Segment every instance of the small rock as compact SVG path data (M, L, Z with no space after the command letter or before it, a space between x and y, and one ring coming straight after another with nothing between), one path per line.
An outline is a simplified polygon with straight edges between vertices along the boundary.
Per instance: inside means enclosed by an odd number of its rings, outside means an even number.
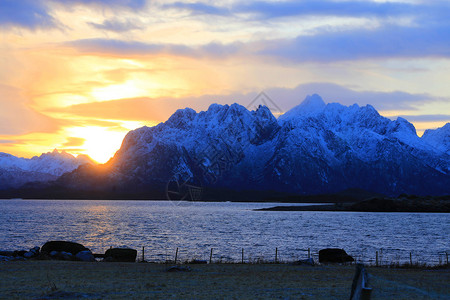
M8 256L0 255L0 261L8 261L12 259L13 257L12 256Z
M85 250L87 251L82 251L78 252L75 256L77 260L82 261L89 262L93 262L95 261L95 257L94 256L90 250Z
M31 249L23 255L26 258L32 258L38 256L39 254L40 247L35 247Z
M296 265L306 265L315 266L315 262L314 262L313 258L307 258L309 259L300 260L293 263Z
M207 264L207 261L205 260L200 260L194 259L190 261L185 262L188 264Z
M72 253L67 252L63 251L62 251L58 253L60 254L59 255L58 257L63 260L73 260L74 255L73 257Z
M165 270L168 272L190 272L193 270L189 267L179 266L172 266Z

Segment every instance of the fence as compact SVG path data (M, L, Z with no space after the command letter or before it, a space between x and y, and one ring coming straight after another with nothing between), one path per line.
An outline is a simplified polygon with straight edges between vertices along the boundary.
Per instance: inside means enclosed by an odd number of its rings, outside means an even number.
M315 262L319 261L319 257L318 250L304 249L298 249L298 255L294 256L283 253L283 248L274 248L272 253L253 253L244 248L237 249L232 253L223 253L217 248L208 248L194 254L187 249L182 247L168 248L162 253L148 248L144 246L139 251L137 261L142 261L160 263L170 262L173 263L187 263L191 262L204 263L290 263L309 258L313 258ZM392 266L437 266L448 265L448 255L450 251L442 251L438 252L434 255L424 257L420 255L420 251L410 251L394 249L378 249L370 256L366 253L363 255L356 253L347 253L355 259L355 263L363 263L369 266L387 267Z

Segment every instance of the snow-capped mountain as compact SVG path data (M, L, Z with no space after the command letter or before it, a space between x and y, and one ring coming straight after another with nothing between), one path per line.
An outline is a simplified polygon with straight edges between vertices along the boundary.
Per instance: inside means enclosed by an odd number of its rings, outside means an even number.
M61 152L55 149L53 152L48 152L30 159L17 157L6 153L0 153L0 189L15 188L19 187L28 182L46 182L55 180L64 173L72 171L80 166L87 163L92 164L94 163L87 155L80 155L77 157L63 151Z
M438 150L446 153L450 156L450 123L447 123L447 124L440 128L436 129L429 129L425 131L422 137L422 141L423 140L430 145L434 147Z
M266 106L261 106L253 112L240 105L211 105L207 111L197 112L189 108L178 110L165 122L153 127L143 127L128 133L120 149L109 163L99 168L82 168L61 177L59 184L79 190L114 191L156 191L162 195L169 190L174 181L177 188L181 182L196 186L238 190L269 190L305 194L313 194L334 192L350 188L359 188L392 195L403 193L422 194L450 194L450 157L446 148L440 145L441 133L448 125L434 134L428 133L419 139L413 125L403 118L392 121L382 116L370 105L361 107L356 104L348 107L335 103L325 104L318 94L307 97L301 104L287 112L277 120Z

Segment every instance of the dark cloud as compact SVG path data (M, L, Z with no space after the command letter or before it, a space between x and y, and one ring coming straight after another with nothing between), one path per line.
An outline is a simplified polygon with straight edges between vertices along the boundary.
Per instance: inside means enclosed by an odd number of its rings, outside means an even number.
M313 35L305 36L300 36L294 39L283 39L265 42L258 54L270 56L283 60L300 62L309 61L317 61L324 62L350 60L401 57L407 58L418 57L450 57L450 24L445 24L439 26L415 27L385 26L371 30L365 29L360 29L337 32L324 32Z
M143 28L143 26L135 23L130 20L122 21L116 19L112 19L110 20L106 20L102 23L97 23L89 22L87 23L97 29L109 31L118 32L120 33Z
M450 122L450 115L444 114L431 114L429 115L400 115L398 116L413 122Z
M135 10L143 8L146 4L146 0L0 0L0 26L8 28L11 27L20 27L33 30L41 28L54 28L59 26L57 21L52 15L51 4L56 4L62 6L85 5L93 5L113 9L122 8Z
M227 16L227 15L248 14L253 15L252 19L257 19L261 21L287 17L322 16L349 17L358 18L365 17L388 18L405 16L419 18L446 19L450 8L448 1L439 1L416 3L388 2L358 1L308 0L301 1L247 1L237 2L229 6L223 6L206 4L202 2L195 2L191 3L177 2L161 6L164 8L176 9L188 11L193 15L206 15L204 14Z
M81 52L90 53L104 53L116 55L146 55L163 53L180 56L185 56L197 58L224 58L235 55L264 59L270 58L275 61L289 63L294 62L298 63L305 62L327 62L372 59L429 57L433 58L450 58L450 23L437 25L432 24L427 27L405 27L393 25L388 25L373 29L357 29L334 32L325 31L318 32L314 35L303 35L295 38L291 38L244 43L233 43L229 44L213 43L193 47L180 44L154 44L135 41L126 41L111 39L85 39L70 42L66 45L76 48Z
M54 27L56 23L55 19L50 14L44 1L34 0L0 0L0 26L5 27L22 27L30 29L45 28Z
M83 39L69 42L64 44L77 49L79 52L97 54L124 55L122 56L135 55L151 55L164 53L167 54L200 58L209 57L216 57L223 58L239 52L243 45L244 44L236 43L226 45L218 43L211 43L196 47L191 47L179 44L165 44L147 43L136 41L126 41L114 39L108 39L99 38L95 39Z
M238 3L229 7L206 5L198 2L187 4L178 2L164 6L191 11L192 15L201 15L205 14L218 15L232 15L245 13L253 16L246 22L252 22L255 18L263 22L276 18L291 17L315 17L319 18L336 17L369 18L381 25L368 28L347 26L341 29L331 26L319 27L308 35L302 35L295 38L277 39L270 39L241 46L238 52L255 56L262 55L289 62L324 62L366 59L389 58L434 57L450 57L450 1L440 1L413 3L358 1L324 1L279 1L275 2L261 1ZM403 23L397 21L402 18L410 21Z
M137 41L126 41L114 39L105 39L100 38L96 39L83 39L65 43L68 45L77 49L78 51L86 53L94 53L103 54L101 53L116 55L147 55L163 53L169 53L181 55L189 55L192 53L192 49L186 46L179 45L157 44L146 43Z
M136 9L143 8L146 4L147 0L50 0L52 1L60 3L67 5L81 4L84 5L98 5L106 7L116 7Z
M307 1L282 1L278 2L259 1L242 3L234 6L233 11L237 13L249 13L258 15L258 18L265 20L275 18L297 16L328 16L351 17L383 17L405 15L415 13L415 9L425 9L426 5L416 5L405 3L386 2L382 3L367 1L336 1L311 0Z

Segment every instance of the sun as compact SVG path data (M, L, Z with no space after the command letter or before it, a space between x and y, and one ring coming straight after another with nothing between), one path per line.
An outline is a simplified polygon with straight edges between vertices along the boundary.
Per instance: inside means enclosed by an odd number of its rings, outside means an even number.
M84 139L84 143L81 145L77 154L85 154L89 156L98 163L105 163L111 158L120 147L124 137L128 131L124 128L121 130L111 129L106 127L92 126L87 126L83 127L73 127L67 129L67 136L76 137Z

